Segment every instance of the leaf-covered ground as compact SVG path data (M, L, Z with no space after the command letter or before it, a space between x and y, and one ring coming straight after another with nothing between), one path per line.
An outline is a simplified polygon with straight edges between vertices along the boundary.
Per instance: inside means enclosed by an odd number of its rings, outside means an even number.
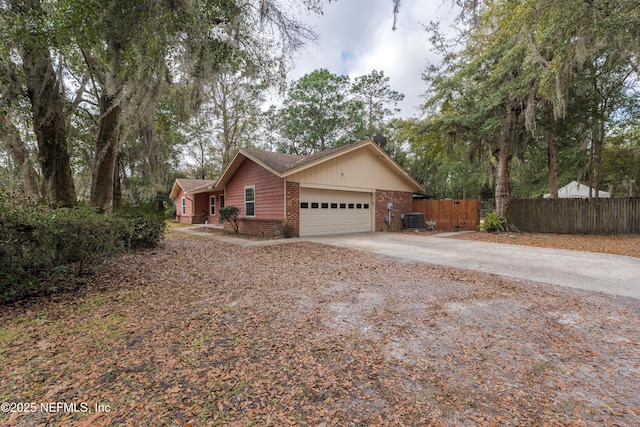
M640 425L640 301L501 278L494 276L400 261L344 249L303 242L260 247L241 247L207 238L188 237L174 232L161 248L109 261L81 292L0 307L0 402L37 404L55 402L78 405L54 411L0 413L0 422L12 425L207 426L211 425L412 426Z
M512 244L545 247L581 251L607 253L611 254L624 255L640 258L640 235L580 235L537 233L493 233L473 232L458 235L452 238L508 244Z

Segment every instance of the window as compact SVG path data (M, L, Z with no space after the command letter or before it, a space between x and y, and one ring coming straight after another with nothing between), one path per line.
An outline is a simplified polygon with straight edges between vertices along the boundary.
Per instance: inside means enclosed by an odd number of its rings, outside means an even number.
M331 209L336 209L338 208L338 204L336 203L331 203Z
M211 196L210 199L210 215L215 215L215 196Z
M344 203L340 203L340 209L344 209L346 208L346 204Z
M314 209L315 209L319 208L319 204L316 202L312 202L311 204L311 208Z
M368 204L364 204L364 209L369 209L369 204L367 203Z
M223 194L219 196L219 207L221 208L225 207L225 198L224 194Z
M255 186L251 186L249 187L245 187L245 216L251 217L255 216Z
M358 209L362 209L362 205L363 204L359 203L357 205L356 203L356 208Z
M354 205L353 203L349 203L348 208L350 209L354 209Z
M307 202L301 202L301 206L299 206L303 209L305 209L309 208L309 203Z
M181 201L182 213L182 215L186 215L186 199L184 196Z
M329 204L325 202L324 202L322 203L321 204L321 208L325 209L329 208Z

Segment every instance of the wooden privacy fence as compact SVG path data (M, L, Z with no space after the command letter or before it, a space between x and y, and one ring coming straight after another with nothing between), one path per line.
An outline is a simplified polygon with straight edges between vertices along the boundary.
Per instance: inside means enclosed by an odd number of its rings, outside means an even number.
M510 220L516 228L522 231L576 234L625 234L640 233L640 198L607 198L605 199L515 199L511 201L510 214Z
M414 212L420 212L424 214L425 221L432 221L436 222L436 228L440 230L476 230L480 223L480 204L478 199L471 199L469 200L414 200L413 205Z

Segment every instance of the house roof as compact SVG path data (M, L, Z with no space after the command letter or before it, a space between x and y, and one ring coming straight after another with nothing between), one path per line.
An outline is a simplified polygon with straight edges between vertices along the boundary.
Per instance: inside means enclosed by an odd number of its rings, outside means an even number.
M366 140L314 153L310 155L300 155L272 152L255 149L240 149L215 184L202 184L189 190L185 190L186 193L192 194L214 190L222 190L224 186L231 178L246 158L250 159L281 178L288 176L345 154L365 147L375 151L385 159L386 163L413 186L417 190L422 190L421 185L411 177L386 153L371 140Z
M182 178L177 178L170 194L170 198L175 198L178 194L180 188L186 193L192 193L196 192L202 188L207 188L213 185L217 182L213 180L194 179Z
M291 170L296 169L308 164L319 160L323 161L327 158L332 157L340 153L365 145L371 141L363 141L321 151L310 155L300 155L283 153L271 152L255 149L246 149L240 150L254 160L258 160L266 166L278 173L288 175Z
M244 149L242 150L249 157L259 161L265 165L269 166L269 168L279 173L283 173L306 158L308 156L303 156L292 154L271 152L255 149Z
M589 186L580 183L576 181L573 181L558 190L558 198L589 198ZM598 198L610 198L610 193L605 191L600 190L598 193ZM550 193L548 193L543 196L545 198L550 198ZM592 196L595 197L595 189L592 189Z

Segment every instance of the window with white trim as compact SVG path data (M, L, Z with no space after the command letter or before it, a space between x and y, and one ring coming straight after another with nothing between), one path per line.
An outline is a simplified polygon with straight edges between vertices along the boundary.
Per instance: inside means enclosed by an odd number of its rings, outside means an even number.
M210 196L210 215L215 215L215 213L216 201L215 196Z
M246 186L245 189L245 197L244 201L245 205L245 216L250 217L255 216L255 186Z
M181 201L181 207L182 215L186 215L186 199L184 196Z

